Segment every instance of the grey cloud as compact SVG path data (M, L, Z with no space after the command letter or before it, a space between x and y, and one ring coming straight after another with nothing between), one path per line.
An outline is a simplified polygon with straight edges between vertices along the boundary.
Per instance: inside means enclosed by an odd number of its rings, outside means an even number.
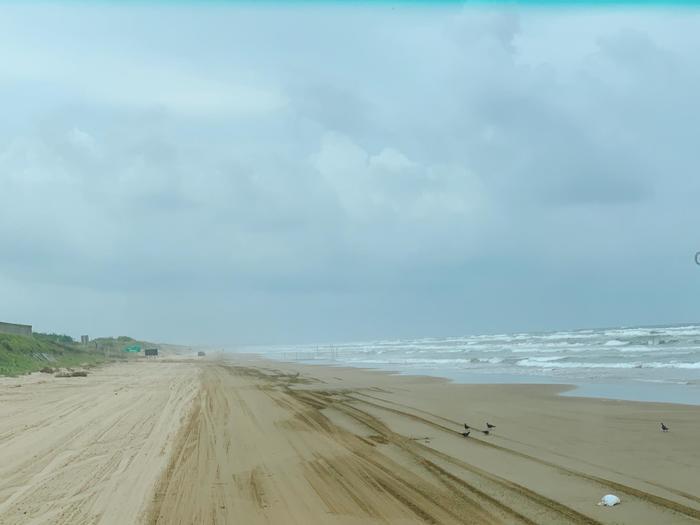
M700 68L671 28L685 27L684 44L700 48L700 39L674 13L631 12L611 16L601 28L572 14L537 10L427 9L397 13L366 8L263 11L241 7L167 8L168 25L152 35L161 8L93 8L65 5L64 25L58 26L52 8L3 6L6 15L0 44L0 92L8 117L0 125L0 187L5 200L0 210L0 292L18 300L2 303L0 317L21 313L54 329L81 332L88 318L92 331L133 333L144 337L215 341L271 341L394 336L680 320L692 315L693 286L684 288L673 301L662 291L692 277L694 268L677 266L686 250L691 254L700 185L694 172L699 110ZM70 306L59 314L41 303L43 297L63 297ZM116 31L116 19L130 22L127 37ZM643 304L638 294L663 297L665 302ZM23 33L16 28L30 20L35 24ZM596 290L609 304L596 304ZM664 263L678 271L663 274ZM94 313L103 301L105 314Z

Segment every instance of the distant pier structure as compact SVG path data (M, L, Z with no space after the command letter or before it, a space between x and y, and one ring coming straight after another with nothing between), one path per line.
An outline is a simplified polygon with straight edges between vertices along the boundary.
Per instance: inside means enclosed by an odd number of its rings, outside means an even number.
M30 325L19 324L3 322L0 322L0 333L14 335L18 335L30 337L32 336L32 326Z

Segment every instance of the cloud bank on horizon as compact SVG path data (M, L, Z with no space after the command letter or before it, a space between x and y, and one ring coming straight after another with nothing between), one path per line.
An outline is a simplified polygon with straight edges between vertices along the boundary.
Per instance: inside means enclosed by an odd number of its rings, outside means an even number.
M692 257L699 248L697 138L700 134L700 11L649 9L438 8L192 6L46 5L0 5L0 189L0 319L34 324L40 329L97 335L124 333L161 340L200 342L297 342L691 321L697 319L698 269Z

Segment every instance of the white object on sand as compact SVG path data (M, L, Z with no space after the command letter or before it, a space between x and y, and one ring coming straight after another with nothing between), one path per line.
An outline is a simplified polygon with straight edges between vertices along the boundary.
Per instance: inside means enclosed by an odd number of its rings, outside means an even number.
M614 506L618 504L621 502L620 498L614 495L610 494L603 496L598 504L600 506Z

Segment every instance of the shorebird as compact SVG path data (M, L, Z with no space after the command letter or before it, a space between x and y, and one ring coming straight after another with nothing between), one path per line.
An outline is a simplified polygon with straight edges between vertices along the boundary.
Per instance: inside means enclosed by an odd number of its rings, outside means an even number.
M667 432L669 431L669 427L668 427L662 422L661 421L661 426L662 432Z
M464 426L465 430L469 430L470 428L465 422Z
M482 433L485 435L489 435L490 431L488 430L482 430Z
M487 422L486 425L488 429L492 429L497 427L496 426L491 424Z
M466 438L467 437L469 437L470 431L466 431L468 432L464 432L463 431L462 436Z

